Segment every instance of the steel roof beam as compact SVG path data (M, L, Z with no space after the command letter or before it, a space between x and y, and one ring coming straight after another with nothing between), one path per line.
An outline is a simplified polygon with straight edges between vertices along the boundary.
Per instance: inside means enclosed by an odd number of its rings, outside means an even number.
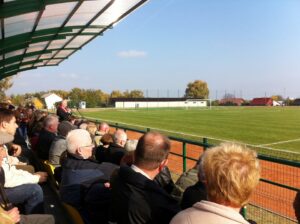
M63 3L74 2L78 2L78 0L46 0L42 1L38 0L15 0L15 1L3 3L1 6L0 11L0 18L4 18L16 16L28 13L37 12L43 10L44 10L47 5ZM88 1L90 0L86 0L84 1Z
M62 30L68 22L79 8L82 4L85 1L81 0L76 4L76 5L71 12L67 17L63 23L61 25L58 32L56 34L53 38L52 40L49 41L49 42L44 49L44 51L47 50L47 49L50 45L52 41L58 34L60 30ZM40 58L40 56L39 56L37 60L41 59Z
M8 58L4 61L5 60L0 61L0 66L4 66L5 64L9 64L14 63L20 61L23 57L22 55L18 55L13 57ZM26 54L24 57L28 57L33 56L44 54L52 53L52 51L56 51L61 49L60 48L58 49L54 49L43 51L44 50L40 51L39 51L27 53ZM76 50L74 51L81 49L79 48L67 48L63 50ZM50 59L52 59L51 57Z
M86 25L87 28L90 25L102 14L116 1L114 0L110 0L109 3L108 3L89 21ZM61 49L63 49L65 47L78 36L83 32L84 28L82 28L77 34L77 35L70 39ZM104 32L102 31L97 35L100 35ZM53 56L54 58L59 52L59 51ZM106 28L108 27L104 28L104 30L108 29ZM93 39L96 37L91 38Z

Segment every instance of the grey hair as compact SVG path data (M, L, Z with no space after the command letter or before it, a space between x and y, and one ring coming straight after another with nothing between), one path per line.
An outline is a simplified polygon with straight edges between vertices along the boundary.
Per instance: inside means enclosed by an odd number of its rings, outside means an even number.
M114 134L113 138L114 142L115 143L117 144L121 142L122 140L125 141L127 140L127 135L124 130L120 129L118 129Z
M138 143L138 140L128 140L125 145L124 148L126 151L127 152L131 152L135 151Z
M92 144L92 140L90 136L89 132L83 129L76 129L69 132L66 138L67 144L67 151L71 154L76 154L76 150L80 147L86 146Z
M58 117L55 115L49 115L47 116L46 116L43 122L44 129L45 128L50 127L52 125L56 122L58 122Z

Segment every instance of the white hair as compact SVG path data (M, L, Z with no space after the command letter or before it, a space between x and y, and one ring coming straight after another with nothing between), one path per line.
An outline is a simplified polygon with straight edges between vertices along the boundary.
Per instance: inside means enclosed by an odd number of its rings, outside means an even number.
M127 152L131 152L135 151L138 143L138 140L128 140L125 145L124 148Z
M87 146L91 144L92 144L92 140L88 131L81 129L76 129L69 132L66 138L67 144L67 149L70 154L76 154L76 150L80 147Z
M114 142L114 143L118 144L122 142L120 141L122 141L126 142L127 140L127 135L124 130L120 129L118 129L114 134L113 138Z

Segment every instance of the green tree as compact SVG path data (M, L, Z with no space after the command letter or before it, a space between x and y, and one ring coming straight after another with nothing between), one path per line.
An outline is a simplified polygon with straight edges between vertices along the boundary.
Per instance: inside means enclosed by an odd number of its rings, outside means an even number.
M190 98L195 98L204 99L208 98L209 94L209 91L207 83L201 80L195 80L195 81L188 84L186 89L185 92L185 97Z
M283 101L283 97L280 95L274 95L270 97L272 98L272 99L276 101Z
M69 97L71 101L69 104L69 106L75 108L73 107L78 107L80 101L86 101L86 95L84 91L85 90L83 90L79 88L73 88L70 92Z
M117 98L124 97L123 93L121 91L117 90L113 90L110 95L110 98Z
M130 93L130 98L144 98L144 94L143 91L139 90L132 90Z
M1 101L5 99L6 96L5 91L9 89L12 85L13 84L12 81L12 77L8 77L3 79L0 81L0 99Z
M12 102L14 105L18 105L25 106L25 99L24 95L18 94L16 95L11 95L10 98Z

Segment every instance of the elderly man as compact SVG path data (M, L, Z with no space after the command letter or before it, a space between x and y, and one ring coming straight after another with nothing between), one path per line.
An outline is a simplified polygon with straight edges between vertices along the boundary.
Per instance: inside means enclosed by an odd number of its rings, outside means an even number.
M84 196L80 190L83 183L97 178L101 178L108 181L112 173L117 167L116 165L109 163L102 163L100 164L90 160L92 153L94 145L92 144L92 140L89 133L85 130L81 129L77 129L69 132L66 139L67 143L67 147L68 155L67 159L62 163L62 178L60 186L60 194L63 201L75 207L80 210L81 206L81 200Z
M109 147L104 153L104 161L107 162L113 163L117 165L120 165L121 160L125 153L125 151L124 147L126 143L127 139L127 135L124 130L120 129L119 129L114 133L113 138L113 142Z
M44 160L48 160L49 156L49 151L52 143L54 139L55 139L59 124L58 117L54 115L49 115L44 119L43 124L43 130L40 132L37 144L36 146L37 154L39 158Z
M234 144L226 143L208 150L204 153L203 164L203 168L205 175L205 183L207 187L207 195L208 201L203 200L194 204L193 207L187 209L181 212L172 219L171 224L209 223L214 224L224 223L229 224L250 224L239 213L240 208L248 203L250 197L259 181L260 173L259 163L255 152L240 145Z
M100 123L98 131L96 131L95 135L94 140L97 146L102 145L102 143L100 141L103 135L108 134L110 130L110 129L109 125L105 122L101 122L103 123Z
M168 163L168 156L170 148L170 141L164 136L159 133L153 132L149 132L140 138L136 149L134 153L135 160L131 167L125 166L121 167L116 177L113 178L111 183L112 189L112 216L118 224L136 224L151 223L156 224L165 223L169 223L172 218L180 209L176 201L172 198L158 185L153 180L155 177Z

